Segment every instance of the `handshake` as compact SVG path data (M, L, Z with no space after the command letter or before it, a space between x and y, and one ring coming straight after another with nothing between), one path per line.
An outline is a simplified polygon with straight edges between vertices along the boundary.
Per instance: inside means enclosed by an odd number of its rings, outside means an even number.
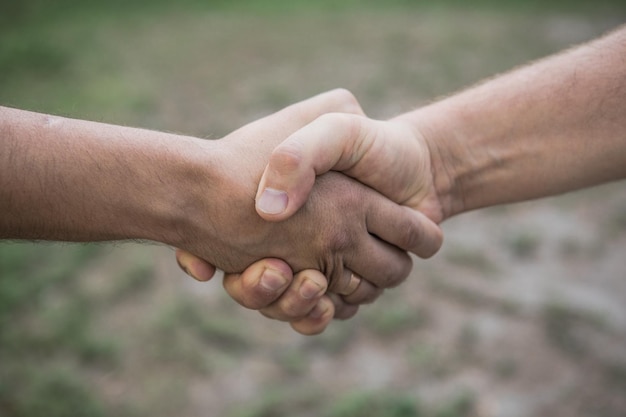
M367 119L352 94L340 89L308 99L241 128L220 140L211 141L185 136L63 118L0 107L0 238L72 241L151 240L181 248L175 253L182 268L201 282L211 279L217 267L225 272L224 286L229 294L241 304L276 319L287 321L300 333L313 334L323 331L332 318L350 318L361 304L374 301L384 289L400 284L412 268L409 252L424 258L434 255L443 243L439 224L450 217L477 208L549 196L626 177L626 26L603 37L498 77L444 99L386 121Z
M336 90L300 103L237 131L224 140L211 143L231 160L222 170L220 200L213 203L220 207L219 233L214 234L215 242L186 240L177 255L181 267L200 280L210 279L216 266L226 271L224 285L229 294L242 305L259 310L268 317L289 321L295 330L309 335L323 331L332 317L347 318L356 313L359 305L373 301L384 289L400 284L412 268L408 252L424 258L434 255L443 243L439 224L449 217L477 208L532 199L626 178L626 116L626 27L621 27L604 37L498 77L424 107L383 122L366 118L351 93Z
M401 118L384 122L366 118L353 95L344 90L335 90L296 104L270 116L247 125L223 139L209 143L213 154L225 155L217 192L212 193L217 210L208 219L216 233L209 239L186 241L177 252L178 262L187 273L201 281L209 280L217 267L225 271L224 285L228 293L243 306L260 310L266 316L290 322L294 329L305 334L320 333L333 317L347 318L355 314L359 305L373 301L387 288L397 285L405 279L411 268L410 252L425 258L437 252L442 242L442 233L437 224L447 216L436 190L430 147L424 135L408 121Z

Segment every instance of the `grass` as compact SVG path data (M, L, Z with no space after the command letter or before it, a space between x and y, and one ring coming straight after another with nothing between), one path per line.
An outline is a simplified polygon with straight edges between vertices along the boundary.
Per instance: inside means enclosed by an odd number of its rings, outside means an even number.
M470 391L462 391L455 393L436 404L426 406L414 395L397 392L385 391L376 392L362 391L355 391L341 398L323 415L327 417L453 417L460 417L472 415L475 407L475 397Z
M596 313L571 307L561 302L551 302L546 305L543 311L544 326L546 336L551 343L557 348L568 354L576 356L580 356L587 353L587 344L584 337L580 337L580 330L587 328L601 330L605 330L607 326L602 316Z
M447 357L440 347L427 344L421 342L411 347L407 356L407 360L420 376L431 379L443 378L451 373L455 365L453 360Z
M368 392L356 392L339 399L324 416L326 417L419 417L424 415L415 399L410 396L381 392L374 393Z
M528 231L524 232L519 232L508 237L506 243L510 250L510 251L516 258L526 260L535 257L541 245L541 237L536 233Z
M275 387L264 391L258 400L253 402L235 407L228 411L227 417L284 417L298 415L303 411L314 408L323 400L318 390L314 389L302 389L298 387L285 385L279 388Z
M236 363L236 357L249 351L251 347L249 341L245 338L246 328L242 323L214 309L206 310L191 300L176 298L170 306L161 309L150 325L146 337L152 342L146 352L150 362L156 364L169 364L174 367L183 369L187 372L207 375L225 365Z
M67 416L80 409L85 417L105 415L99 399L86 388L87 384L82 373L77 369L105 366L110 366L115 360L116 349L109 341L96 336L91 330L93 311L76 286L76 278L79 270L100 252L100 247L87 245L64 245L20 243L0 243L0 361L3 365L0 369L0 414L19 416ZM63 365L67 354L73 357L72 364Z
M494 310L501 314L511 316L515 316L519 315L521 308L516 301L492 296L450 281L441 277L430 280L430 287L433 292L438 295L455 301L457 304L472 308L489 308Z
M498 273L498 267L494 262L490 260L485 252L481 250L477 250L470 248L458 246L448 247L445 253L445 259L451 264L459 267L471 269L479 273L484 277L492 277Z
M418 309L397 303L392 305L388 305L383 308L378 308L370 309L363 313L365 320L364 326L371 330L376 334L381 337L401 336L404 332L413 332L420 328L428 323L428 314L422 309Z
M0 411L4 415L9 415L17 417L65 417L72 416L95 417L103 417L107 415L103 406L88 390L86 381L78 378L76 373L63 368L52 368L45 372L41 372L35 369L31 369L29 375L29 382L25 384L8 384L6 379L0 383Z

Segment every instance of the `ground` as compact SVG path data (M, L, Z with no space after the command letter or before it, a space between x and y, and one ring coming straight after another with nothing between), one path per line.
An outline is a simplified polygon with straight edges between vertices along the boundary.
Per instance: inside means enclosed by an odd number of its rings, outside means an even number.
M0 251L0 415L63 415L280 417L425 416L622 416L626 414L626 193L623 181L554 198L467 213L445 223L445 247L432 260L415 260L413 273L401 287L387 291L376 304L364 307L353 320L333 323L323 336L301 337L285 325L239 307L224 294L219 277L208 283L195 283L178 270L171 248L150 244L128 243L89 245L2 243ZM285 13L202 9L95 15L78 13L6 31L0 51L0 68L11 76L0 83L0 102L22 108L215 138L296 100L338 86L352 90L370 116L384 118L415 107L477 81L599 35L623 22L625 11L617 7L595 13L555 10L541 14L515 9L399 8ZM35 54L37 65L12 59Z

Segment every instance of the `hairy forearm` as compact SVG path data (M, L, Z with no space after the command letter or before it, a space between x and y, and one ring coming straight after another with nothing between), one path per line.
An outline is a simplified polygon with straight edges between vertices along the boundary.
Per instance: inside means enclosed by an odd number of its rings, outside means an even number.
M190 163L195 145L193 139L151 131L63 118L0 107L0 238L76 241L93 241L131 239L146 239L174 243L175 236L172 232L180 229L188 199L182 194L197 173L197 165Z
M418 127L426 137L432 154L435 185L446 217L481 207L547 196L626 177L626 26L603 38L509 73L402 117Z

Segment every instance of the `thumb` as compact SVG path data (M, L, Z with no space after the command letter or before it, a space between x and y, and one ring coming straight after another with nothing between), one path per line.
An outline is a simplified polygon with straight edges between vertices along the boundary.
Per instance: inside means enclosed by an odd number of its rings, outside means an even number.
M360 115L340 113L327 113L297 131L274 149L259 184L256 197L256 211L266 221L282 221L293 215L306 202L315 182L315 177L331 170L342 171L350 176L349 171L366 155L378 135L378 123Z
M216 271L215 267L206 261L186 251L180 249L176 249L175 254L178 265L185 273L198 281L204 282L210 280L214 275Z

